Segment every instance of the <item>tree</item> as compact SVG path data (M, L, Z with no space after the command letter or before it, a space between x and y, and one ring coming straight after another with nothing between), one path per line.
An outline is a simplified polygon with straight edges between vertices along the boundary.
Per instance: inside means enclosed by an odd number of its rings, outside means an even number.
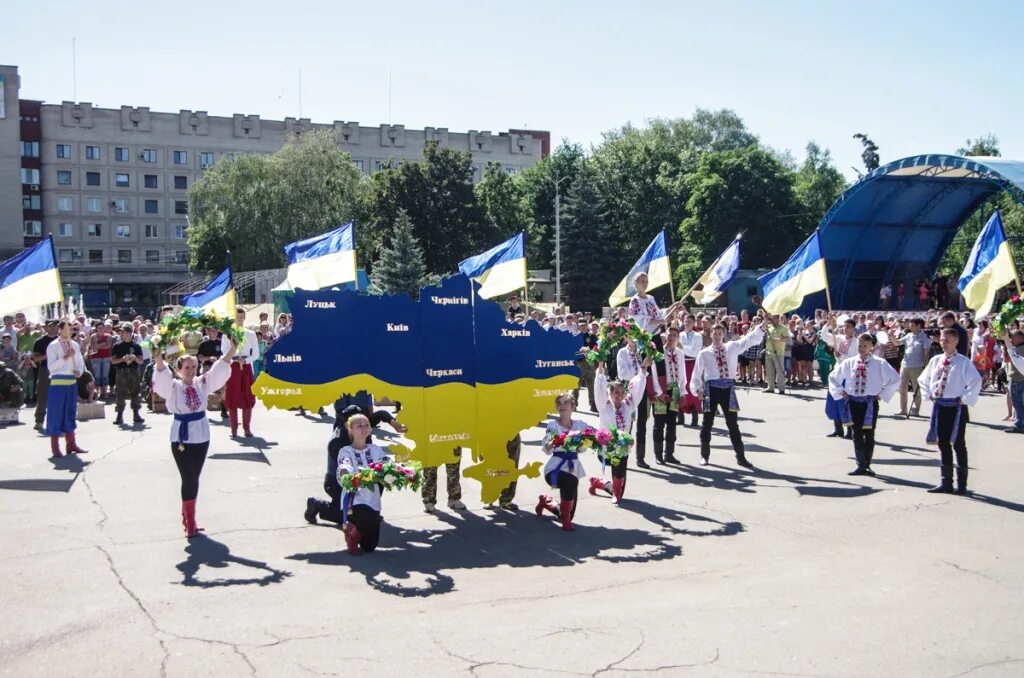
M390 242L381 248L379 257L373 267L373 283L383 293L407 293L417 300L420 288L426 283L426 270L423 251L416 238L411 220L403 210L399 209Z
M564 142L547 158L516 176L516 180L522 195L527 218L527 265L534 268L554 268L555 220L555 186L557 181L562 199L575 178L584 157L583 147Z
M334 131L308 133L288 140L284 147L272 155L247 154L221 160L189 189L189 218L188 238L193 269L214 270L224 267L226 250L231 250L233 268L238 271L281 267L285 264L283 249L285 244L323 233L349 221L361 222L367 186L365 178L354 166L349 155L339 149Z
M743 268L774 267L787 258L809 231L793 187L794 177L770 151L754 146L744 148L703 154L699 160L695 171L686 177L688 194L687 209L689 215L680 223L679 230L684 245L678 249L676 275L682 289L688 289L704 270L725 248L739 232L743 232Z
M563 295L574 310L599 312L605 304L609 294L618 282L613 276L620 275L615 265L618 259L614 250L607 246L608 230L593 171L588 163L583 163L567 192L562 213L562 275Z
M494 246L493 234L475 194L473 183L473 167L469 153L440 147L435 143L427 143L422 160L402 163L395 168L384 170L373 175L369 210L375 230L373 246L374 252L383 246L387 234L395 228L401 210L407 214L413 225L413 230L423 248L427 272L443 274L454 273L460 260Z
M974 139L967 139L965 145L957 150L957 155L964 156L979 156L1000 157L999 143L998 138L992 134L988 134Z
M872 140L862 133L857 133L852 136L861 142L863 149L861 156L865 167L869 173L879 167L880 159L878 152L878 147Z
M484 214L495 244L510 237L515 233L526 229L529 220L524 199L522 187L513 177L506 173L501 164L496 162L488 162L485 169L483 179L476 187L476 195Z
M806 145L806 158L796 173L794 191L807 216L806 223L814 227L845 190L846 182L843 176L832 163L830 151L819 147L815 142L811 141Z

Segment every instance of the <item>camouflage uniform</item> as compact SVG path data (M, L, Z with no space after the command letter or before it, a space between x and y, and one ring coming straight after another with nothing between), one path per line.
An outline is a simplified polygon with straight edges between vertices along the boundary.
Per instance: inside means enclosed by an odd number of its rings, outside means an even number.
M573 391L574 398L578 404L579 402L580 387L586 387L588 392L589 405L592 412L597 412L597 408L595 400L594 387L596 375L596 366L585 359L577 363L580 370L580 374L579 387Z
M141 405L141 371L136 367L135 369L121 369L117 371L117 376L115 384L116 399L115 406L115 410L118 416L123 415L126 400L130 400L133 412L137 415Z
M521 438L519 433L514 438L507 442L507 452L509 457L513 462L516 468L518 469L521 450ZM504 507L509 507L513 502L516 491L517 481L513 480L511 484L502 491L499 497L499 506Z
M24 404L25 396L23 388L23 382L20 376L14 371L5 367L0 367L0 406L8 407L19 408Z
M462 494L460 480L461 448L456 448L455 453L458 458L455 462L445 464L447 479L447 492L449 501L460 500ZM438 467L424 468L424 480L421 490L421 496L424 503L436 504Z

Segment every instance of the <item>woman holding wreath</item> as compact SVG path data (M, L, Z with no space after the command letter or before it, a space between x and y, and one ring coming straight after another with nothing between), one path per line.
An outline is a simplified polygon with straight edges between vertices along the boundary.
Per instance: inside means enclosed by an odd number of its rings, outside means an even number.
M177 361L178 378L174 377L165 362L162 349L153 348L154 370L152 380L153 391L166 400L167 411L175 417L170 433L171 450L181 478L182 522L188 539L200 532L195 516L199 480L209 447L210 432L206 411L208 396L226 384L231 374L230 362L237 349L237 342L234 337L226 334L230 347L222 358L218 359L204 375L197 376L198 362L195 356L183 355Z
M548 422L543 442L543 450L551 456L543 468L543 477L550 487L557 487L560 494L559 507L555 507L551 496L541 494L536 509L537 516L541 516L544 510L550 511L561 523L563 531L575 531L572 521L577 501L579 480L586 477L584 470L576 452L566 450L558 441L566 435L578 431L584 431L587 427L585 423L572 417L576 408L576 403L572 394L567 392L557 396L554 401L559 418Z

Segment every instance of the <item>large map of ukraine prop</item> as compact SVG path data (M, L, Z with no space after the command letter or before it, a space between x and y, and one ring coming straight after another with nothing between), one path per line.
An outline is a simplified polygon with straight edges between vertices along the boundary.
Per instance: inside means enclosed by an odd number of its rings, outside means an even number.
M579 373L575 361L583 340L566 332L545 330L532 320L525 327L508 322L502 308L475 293L479 286L461 274L445 279L439 286L422 288L419 303L407 295L366 296L349 291L297 291L290 301L295 328L275 342L263 358L264 367L252 390L269 407L314 409L333 403L341 394L363 391L402 402L401 422L410 428L406 436L416 444L408 455L429 467L455 461L455 447L471 450L474 464L463 472L481 483L484 502L496 501L501 491L520 476L538 477L541 465L535 461L520 470L507 455L506 443L522 430L535 425L554 409L554 395L577 387Z

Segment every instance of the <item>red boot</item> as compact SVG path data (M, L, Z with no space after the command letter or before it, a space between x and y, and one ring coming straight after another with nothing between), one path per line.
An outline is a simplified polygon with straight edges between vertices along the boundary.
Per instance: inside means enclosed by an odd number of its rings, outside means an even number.
M66 432L65 437L66 445L68 454L83 454L88 453L88 451L79 447L76 442L75 432Z
M617 478L613 477L612 482L612 504L620 504L624 490L625 478Z
M590 484L589 491L590 495L596 496L598 490L604 491L610 495L612 494L608 487L607 483L602 477L592 476L589 480Z
M245 437L253 437L253 433L251 431L252 408L242 408L242 418L243 430Z
M558 518L558 511L555 506L551 497L547 495L539 495L539 501L536 507L535 511L538 517L542 517L543 513L545 509L549 511Z
M51 457L62 457L63 455L60 449L59 440L59 436L50 436L51 448Z
M575 531L575 528L572 523L572 514L575 501L561 501L559 507L559 514L563 531Z
M348 522L343 529L345 535L346 547L349 554L354 555L358 555L362 553L362 550L359 544L362 534L359 532L354 523Z
M233 438L237 437L238 421L238 412L237 408L229 408L229 420L231 432L231 437Z
M186 536L189 538L195 537L199 530L196 523L195 514L196 499L183 501L182 508Z

